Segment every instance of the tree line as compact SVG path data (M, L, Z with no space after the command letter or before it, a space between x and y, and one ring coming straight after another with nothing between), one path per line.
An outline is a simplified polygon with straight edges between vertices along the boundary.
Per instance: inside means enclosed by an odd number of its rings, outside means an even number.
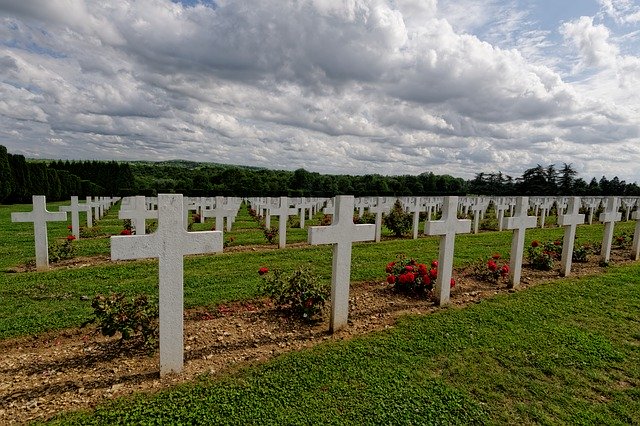
M52 201L69 199L71 195L86 196L99 196L156 195L160 193L181 193L188 196L205 196L218 195L246 197L251 196L331 197L340 194L379 196L500 195L506 196L521 195L639 196L640 188L636 183L627 183L615 177L610 180L604 176L600 179L593 178L588 183L578 176L571 164L564 163L562 167L537 165L516 178L500 173L479 173L471 180L427 172L417 175L385 176L374 174L360 176L348 175L327 175L300 169L294 171L270 170L261 168L181 161L155 162L77 161L43 161L27 160L24 156L9 154L4 146L0 145L0 203L29 203L32 195L45 195Z

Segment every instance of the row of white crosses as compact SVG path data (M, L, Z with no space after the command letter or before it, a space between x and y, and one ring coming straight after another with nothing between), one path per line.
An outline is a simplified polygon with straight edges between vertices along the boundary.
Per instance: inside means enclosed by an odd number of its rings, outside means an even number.
M111 256L113 260L157 257L159 261L160 325L160 375L183 370L183 255L222 252L222 231L188 232L184 229L185 204L180 194L160 194L158 198L158 230L152 235L121 236L111 237ZM309 244L333 244L332 299L330 327L333 332L347 326L352 242L374 240L376 236L375 225L354 225L352 220L354 209L354 199L350 196L340 196L335 199L333 224L328 227L310 227L309 234ZM471 232L471 220L457 219L458 197L444 197L441 220L427 222L425 234L440 236L438 277L434 288L435 298L440 305L448 304L450 297L450 283L453 266L455 234ZM528 199L520 196L516 203L514 216L503 219L503 226L514 231L511 254L511 280L515 287L519 282L523 255L525 230L536 226L536 216L527 216ZM11 217L15 221L33 221L37 240L39 235L47 235L46 222L52 220L66 220L66 212L56 213L47 212L44 197L34 197L34 210L27 214L16 213ZM572 243L576 225L584 223L584 215L578 214L579 198L568 199L568 212L560 216L559 222L565 229L565 242ZM607 199L607 208L600 218L605 225L605 239L612 239L613 223L621 219L616 198ZM286 217L291 211L286 197L281 197L278 208L272 208L272 214ZM570 249L563 251L563 274L568 275L570 268ZM603 242L603 257L611 249ZM640 223L640 218L636 211L633 218ZM636 238L640 232L639 225L636 229ZM383 205L384 201L379 199L377 205Z
M78 196L71 196L71 205L67 206L61 206L59 212L51 212L47 210L46 203L46 197L43 195L34 195L32 198L32 212L15 212L11 214L11 218L12 222L28 222L33 223L34 227L35 252L36 256L36 269L41 271L49 269L48 237L47 222L60 221L67 221L67 212L71 212L72 222L72 234L76 239L80 238L79 213L84 211L87 215L87 227L92 227L92 209L98 208L96 219L101 218L114 203L116 199L108 197L99 197L95 201L91 201L91 197L87 197L87 203L78 203Z

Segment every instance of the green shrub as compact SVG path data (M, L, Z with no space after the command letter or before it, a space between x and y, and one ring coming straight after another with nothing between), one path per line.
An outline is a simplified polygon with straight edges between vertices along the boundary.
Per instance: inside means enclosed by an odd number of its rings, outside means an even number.
M412 216L410 213L406 213L403 208L401 202L397 200L389 213L385 215L384 219L384 223L386 227L392 231L397 238L408 232L412 227Z
M49 246L49 261L53 263L59 262L59 261L73 258L75 250L73 243L75 239L74 235L70 235L62 242L55 242Z
M298 267L289 278L283 275L282 271L275 269L271 274L267 268L261 268L258 273L264 278L259 287L261 294L270 298L278 309L285 311L296 317L303 319L312 319L314 316L322 314L322 310L329 297L330 291L330 284L325 282L320 282L317 276L307 268L303 267Z
M101 294L96 295L91 305L94 310L94 317L83 325L97 323L100 332L105 336L110 337L120 333L120 342L131 339L135 342L136 338L139 344L143 346L151 353L156 351L159 329L158 321L159 315L159 309L156 301L150 301L146 294L136 295L132 300L127 300L122 293L111 293L108 297Z

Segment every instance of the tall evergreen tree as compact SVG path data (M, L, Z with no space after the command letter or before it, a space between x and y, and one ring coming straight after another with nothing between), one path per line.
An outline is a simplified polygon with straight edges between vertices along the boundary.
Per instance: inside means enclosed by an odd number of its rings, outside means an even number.
M4 201L11 194L14 184L10 166L9 161L8 154L7 150L5 146L0 145L0 202Z

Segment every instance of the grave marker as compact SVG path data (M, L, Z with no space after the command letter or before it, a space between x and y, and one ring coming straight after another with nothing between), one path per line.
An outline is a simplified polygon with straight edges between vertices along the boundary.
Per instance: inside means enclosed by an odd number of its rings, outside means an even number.
M316 226L310 227L308 240L311 245L326 244L333 244L333 250L330 331L333 332L345 327L348 319L350 274L352 247L352 242L375 240L375 225L370 224L358 225L353 224L354 196L335 196L335 211L331 226Z
M222 231L187 232L184 228L182 219L183 207L182 194L158 194L158 228L156 232L148 235L118 236L111 237L111 259L116 260L147 258L159 258L159 264L160 368L161 375L173 372L180 373L183 367L183 344L183 268L185 255L218 252L223 251Z
M282 196L280 199L279 207L271 207L269 214L275 216L279 217L279 231L279 248L284 248L286 245L286 238L287 224L288 216L292 214L297 214L297 209L290 209L288 199L286 196Z
M71 196L71 204L68 206L60 206L59 210L65 212L71 212L72 230L72 234L76 239L80 239L79 213L82 212L86 212L89 217L91 214L91 207L83 203L81 205L78 201L78 196Z
M42 195L35 195L31 197L33 207L31 212L17 212L11 213L11 218L12 222L32 222L34 227L35 250L36 256L36 266L37 270L45 270L49 268L48 241L47 222L54 221L67 221L67 212L49 212L46 208L46 197Z
M563 248L561 262L561 274L564 276L568 276L570 272L571 268L576 230L577 225L584 224L585 218L585 214L579 214L580 204L580 197L571 197L568 201L566 213L558 216L558 225L564 227Z
M512 287L517 287L520 282L523 257L525 232L527 228L533 228L537 226L537 216L528 216L528 210L529 204L528 197L518 197L516 200L514 215L503 219L503 227L507 229L513 230L512 243L510 253L510 279Z
M466 219L462 220L457 218L458 196L450 196L444 198L444 202L442 208L442 220L428 222L425 227L425 231L427 235L440 235L438 265L438 275L434 290L438 304L443 305L449 303L450 293L450 282L452 273L455 239L455 235L461 233L469 233L471 230L471 221Z
M606 204L605 211L599 215L599 221L605 224L601 252L601 257L604 262L608 262L610 259L610 254L612 243L615 222L620 221L622 216L622 215L618 210L618 197L606 197Z
M146 231L146 219L158 219L158 210L148 210L145 196L129 197L133 205L128 209L121 209L118 215L119 219L130 219L135 231L136 235L145 235Z

